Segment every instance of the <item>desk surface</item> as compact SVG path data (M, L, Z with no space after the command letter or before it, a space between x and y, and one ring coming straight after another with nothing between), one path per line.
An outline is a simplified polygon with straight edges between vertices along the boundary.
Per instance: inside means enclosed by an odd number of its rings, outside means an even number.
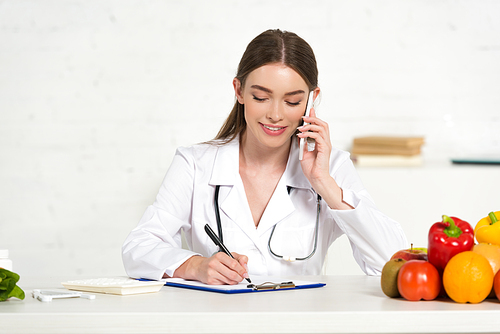
M459 304L446 300L411 302L401 299L391 299L382 294L380 287L380 278L363 276L325 276L311 277L305 276L296 279L326 282L326 286L321 288L231 295L169 287L163 287L159 293L125 296L97 294L95 300L76 298L55 300L43 303L31 297L31 291L36 288L49 289L63 288L59 283L68 279L55 277L40 279L22 278L19 284L26 292L26 299L22 301L15 299L0 303L0 333L200 333L419 333L450 333L454 332L487 333L500 332L500 302L495 299L489 299L479 304Z

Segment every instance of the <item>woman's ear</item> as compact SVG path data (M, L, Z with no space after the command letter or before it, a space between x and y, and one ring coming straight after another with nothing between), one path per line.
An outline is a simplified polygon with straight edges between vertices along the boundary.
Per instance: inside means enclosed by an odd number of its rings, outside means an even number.
M320 93L320 88L318 87L314 89L314 95L313 99L316 100L318 97Z
M240 80L236 78L234 78L233 81L233 85L235 93L235 95L239 103L243 105L244 104L244 100L242 92L242 89Z

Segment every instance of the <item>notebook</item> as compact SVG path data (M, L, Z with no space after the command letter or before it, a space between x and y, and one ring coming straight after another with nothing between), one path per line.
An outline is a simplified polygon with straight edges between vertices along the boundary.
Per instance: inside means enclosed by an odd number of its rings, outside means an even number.
M107 277L103 278L83 279L62 282L62 285L67 289L72 290L101 293L123 295L158 292L164 286L164 280L160 281L141 281L126 277Z

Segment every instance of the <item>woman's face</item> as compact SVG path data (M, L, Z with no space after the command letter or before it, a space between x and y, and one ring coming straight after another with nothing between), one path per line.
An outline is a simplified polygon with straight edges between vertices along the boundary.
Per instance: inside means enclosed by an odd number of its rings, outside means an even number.
M301 122L301 118L305 112L309 90L306 83L299 74L292 69L282 64L277 63L262 66L249 74L243 88L237 78L233 83L238 101L244 106L247 128L245 132L246 140L248 144L252 143L272 148L288 145L292 136Z

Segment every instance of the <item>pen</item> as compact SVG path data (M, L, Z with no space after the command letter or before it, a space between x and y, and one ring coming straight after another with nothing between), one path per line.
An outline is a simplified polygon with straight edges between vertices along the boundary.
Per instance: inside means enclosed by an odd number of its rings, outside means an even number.
M227 248L225 246L220 240L208 224L205 225L205 230L206 232L212 240L223 252L229 256L234 259L234 258ZM244 278L250 283L252 283L250 279L251 278Z

